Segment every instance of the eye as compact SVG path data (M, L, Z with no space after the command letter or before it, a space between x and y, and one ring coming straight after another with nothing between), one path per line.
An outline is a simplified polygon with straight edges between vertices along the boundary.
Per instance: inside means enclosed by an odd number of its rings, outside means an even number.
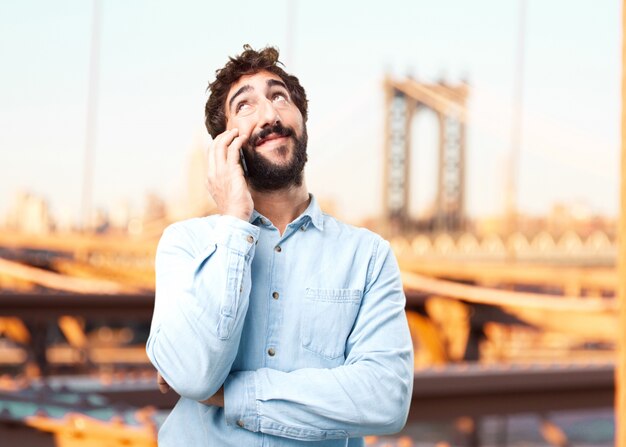
M275 101L287 101L287 97L286 94L282 93L276 93L272 95L272 100Z
M236 113L247 110L250 106L251 105L247 102L243 101L236 105L235 110Z

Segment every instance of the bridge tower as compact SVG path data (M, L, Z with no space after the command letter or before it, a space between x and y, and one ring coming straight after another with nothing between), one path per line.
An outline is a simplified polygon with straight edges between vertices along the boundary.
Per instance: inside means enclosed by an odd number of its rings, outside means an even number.
M449 232L461 230L465 222L465 158L466 136L466 101L468 93L467 83L452 85L442 82L434 84L422 83L412 79L398 80L386 77L384 83L386 102L384 173L384 208L385 218L391 226L392 231L404 231L415 227L417 223L411 221L408 211L410 200L410 186L411 124L416 113L421 109L426 108L435 112L438 118L439 132L438 169L435 212L430 221L422 225L433 231L444 231Z

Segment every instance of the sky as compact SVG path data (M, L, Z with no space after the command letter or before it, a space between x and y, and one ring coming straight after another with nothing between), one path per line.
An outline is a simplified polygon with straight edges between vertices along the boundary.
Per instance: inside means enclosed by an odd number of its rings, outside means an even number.
M507 158L511 150L511 124L514 105L520 0L398 0L376 1L281 0L222 2L200 0L172 1L158 0L101 0L101 29L94 154L93 204L105 210L126 199L139 208L148 192L160 194L171 204L185 200L191 152L210 143L203 124L206 85L230 55L238 54L246 42L256 48L270 44L278 47L287 70L298 76L309 97L307 186L317 197L333 201L336 214L350 222L382 213L384 102L382 81L386 73L400 79L409 75L421 81L469 82L467 146L467 211L472 217L502 214L504 208ZM616 0L527 0L522 96L521 145L517 202L521 211L532 214L546 214L555 203L582 204L594 213L617 216L619 194L620 42L620 2ZM79 219L83 175L93 2L82 0L7 0L0 2L0 217L11 207L17 192L27 190L47 198L56 214ZM426 110L415 117L411 167L412 215L430 207L435 195L437 134L435 116Z

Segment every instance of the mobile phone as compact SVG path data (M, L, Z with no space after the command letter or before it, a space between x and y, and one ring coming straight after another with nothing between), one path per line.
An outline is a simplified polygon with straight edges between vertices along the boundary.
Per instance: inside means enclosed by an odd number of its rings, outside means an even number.
M246 178L249 176L247 166L242 148L240 146L239 150L240 158L240 163L242 167L244 175Z

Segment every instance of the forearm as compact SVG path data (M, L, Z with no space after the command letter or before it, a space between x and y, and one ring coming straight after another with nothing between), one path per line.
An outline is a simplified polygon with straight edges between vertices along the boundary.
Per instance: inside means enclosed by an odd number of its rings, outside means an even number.
M227 423L240 425L242 421L245 429L296 439L311 440L353 437L398 432L404 425L410 403L412 387L411 361L412 357L409 352L395 353L397 366L392 369L367 362L343 366L333 369L305 369L289 372L284 372L265 368L251 372L241 372L230 375L225 384L224 404Z
M155 313L147 346L147 353L153 364L175 391L182 396L197 400L203 400L213 395L224 382L235 358L248 305L248 297L250 289L250 263L254 252L255 228L246 223L234 223L234 218L220 218L216 230L215 240L197 255L181 260L181 242L176 236L168 235L160 246L157 256L157 280Z
M217 336L216 332L188 321L186 326L182 325L167 324L160 327L159 331L150 336L147 346L148 356L155 367L170 385L179 395L195 400L202 400L212 396L223 383L231 367L236 355L240 339L240 327L235 326L232 336L227 339L221 339ZM172 314L172 319L184 320L182 316Z

